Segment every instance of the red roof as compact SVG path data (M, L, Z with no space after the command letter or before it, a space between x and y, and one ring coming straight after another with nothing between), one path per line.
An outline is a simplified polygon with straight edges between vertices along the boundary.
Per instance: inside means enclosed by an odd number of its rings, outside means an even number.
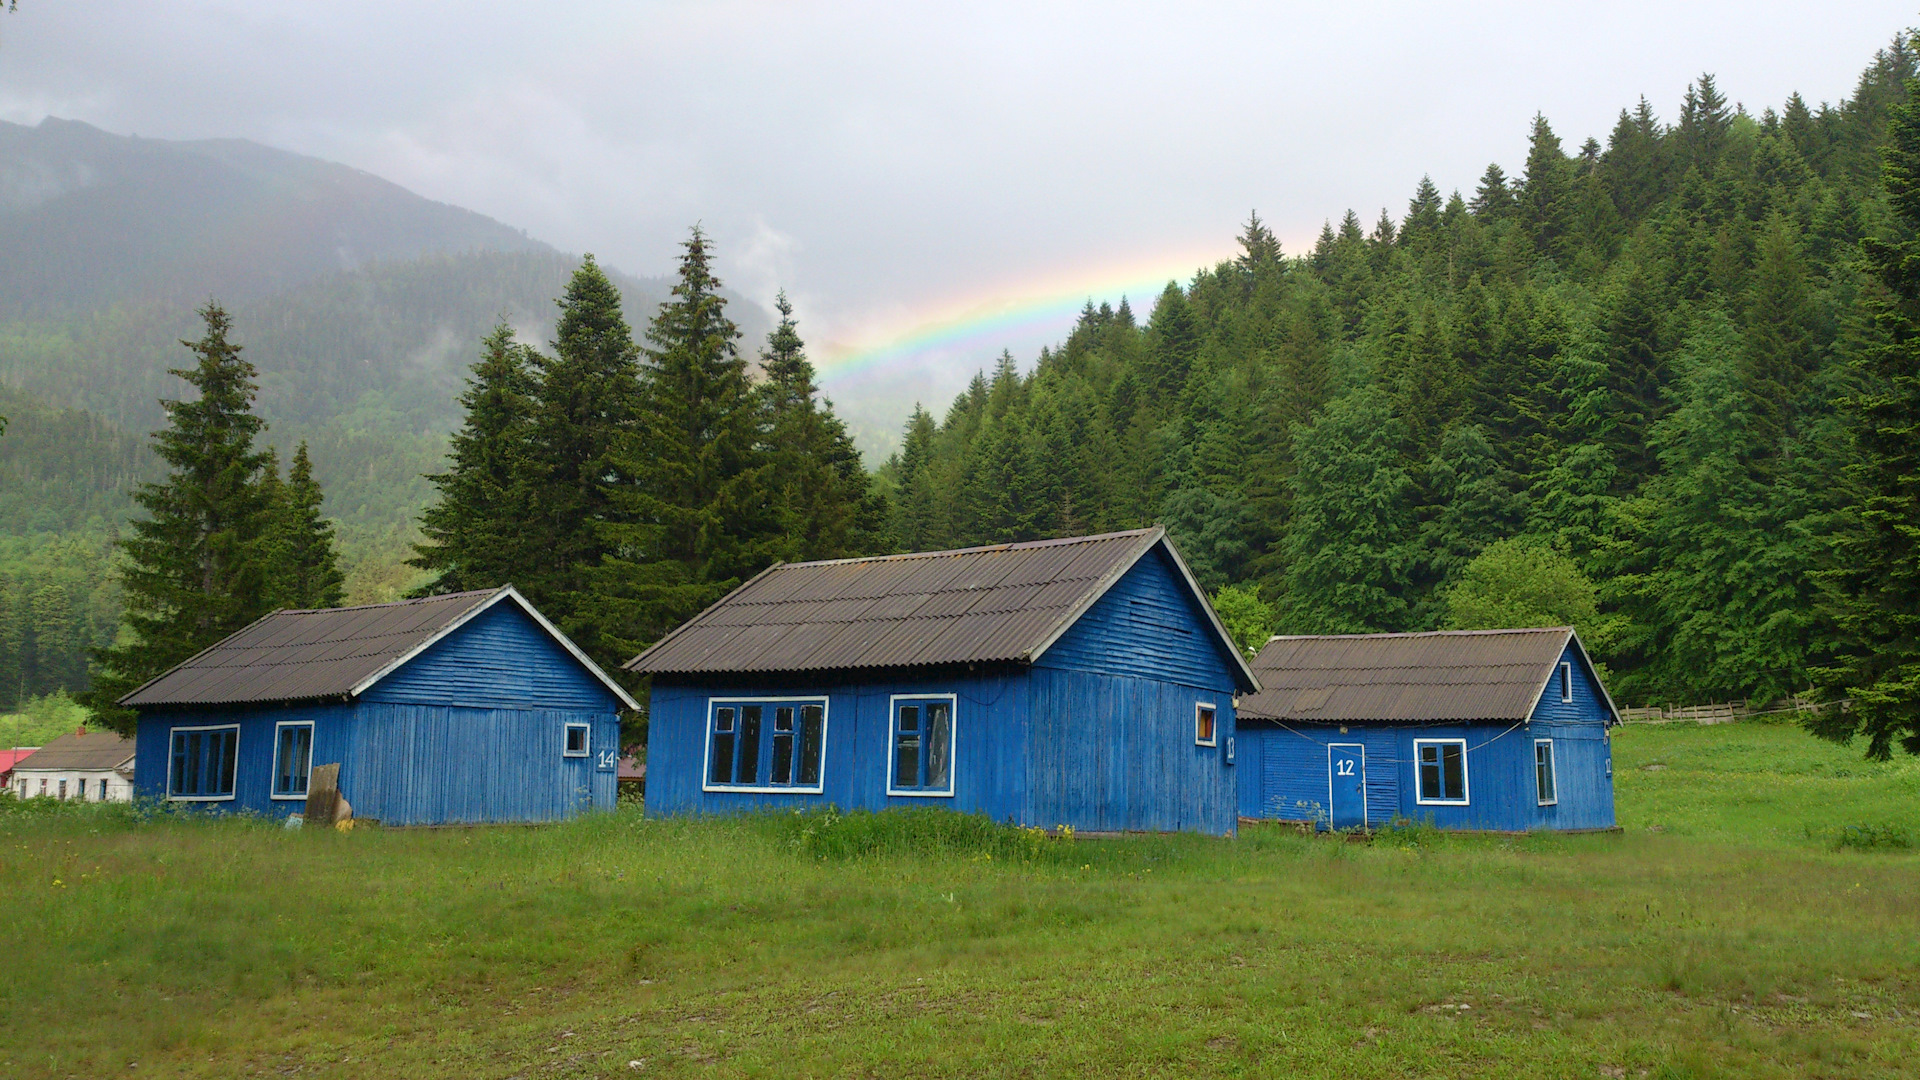
M0 775L10 771L22 760L33 754L39 748L11 748L7 749L0 749Z
M646 764L633 756L624 756L619 759L618 764L617 781L628 781L633 780L644 781L646 776Z

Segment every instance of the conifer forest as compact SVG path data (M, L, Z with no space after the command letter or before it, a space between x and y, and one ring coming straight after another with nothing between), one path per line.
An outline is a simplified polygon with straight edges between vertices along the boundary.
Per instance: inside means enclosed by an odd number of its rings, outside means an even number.
M1512 172L1491 164L1471 191L1446 191L1419 177L1405 206L1330 220L1309 249L1288 252L1255 212L1240 227L1236 255L1148 297L1092 297L1065 339L1027 359L1005 353L952 402L925 402L904 420L897 451L870 472L819 388L791 305L763 341L745 338L717 281L725 256L696 228L685 241L672 294L644 324L629 321L617 284L589 258L565 286L551 342L527 341L505 322L473 348L458 422L404 552L411 590L454 591L513 583L609 669L773 562L999 543L1164 524L1238 638L1253 648L1268 635L1575 624L1624 705L1817 695L1851 702L1815 721L1829 737L1865 736L1866 753L1920 752L1920 169L1919 44L1902 35L1873 59L1847 100L1741 108L1706 74L1670 109L1633 102L1605 135L1573 143L1538 115ZM275 606L324 606L344 598L337 545L304 447L288 473L244 432L250 372L206 360L249 332L212 308L191 381L224 378L218 438L182 439L188 407L175 405L153 447L81 414L19 410L1 442L84 465L91 477L36 505L0 505L6 515L47 514L46 529L0 547L0 703L96 681L95 706ZM38 458L8 456L3 468L29 481ZM103 540L115 513L137 523ZM133 490L134 507L100 491Z

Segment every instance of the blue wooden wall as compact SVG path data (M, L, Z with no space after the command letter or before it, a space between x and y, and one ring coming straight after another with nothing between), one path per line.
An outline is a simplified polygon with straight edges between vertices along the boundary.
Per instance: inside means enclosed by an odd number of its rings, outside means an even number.
M1234 675L1219 639L1164 548L1156 545L1035 662L1037 666L1101 673L1234 692Z
M1299 821L1324 820L1329 798L1328 743L1361 743L1366 748L1366 812L1375 828L1398 818L1431 822L1442 828L1501 830L1610 828L1615 822L1606 708L1593 676L1570 646L1561 659L1573 664L1574 702L1561 702L1557 675L1551 679L1526 724L1350 725L1345 734L1335 725L1243 721L1240 733L1238 804L1242 816ZM1417 799L1414 740L1466 738L1469 805L1421 805ZM1557 805L1538 806L1534 769L1534 739L1554 739Z
M1025 822L1040 825L1068 824L1083 831L1195 831L1229 836L1236 831L1235 774L1239 767L1225 760L1229 743L1236 738L1232 687L1208 690L1132 676L1040 668L1032 672L1032 712L1027 728L1028 794ZM1216 746L1199 745L1195 740L1195 706L1203 701L1216 707Z
M1190 830L1229 835L1236 829L1234 767L1224 760L1234 732L1234 674L1202 611L1164 551L1156 547L1107 592L1030 668L1009 667L986 673L947 676L847 674L841 682L785 683L754 675L719 686L693 686L656 678L649 707L649 815L717 813L753 808L836 805L844 809L939 805L1023 824L1093 831ZM828 697L821 794L703 791L709 697L811 697ZM954 793L951 797L887 796L891 728L890 695L957 694ZM1217 705L1217 746L1203 747L1194 742L1194 707L1204 699Z
M650 699L646 811L650 816L723 813L747 809L833 806L877 810L892 806L934 806L987 814L997 820L1025 820L1025 722L1029 684L1024 673L1010 669L993 673L836 683L826 686L749 681L714 689L655 681ZM822 697L827 699L820 793L704 791L709 697L737 698ZM955 694L953 796L888 796L887 790L891 745L890 696L912 694Z
M150 710L141 716L136 743L136 791L144 797L165 798L173 727L236 724L240 726L234 800L193 804L211 809L281 815L303 810L303 801L271 798L276 721L314 722L313 764L341 763L340 786L358 816L394 825L420 825L551 821L615 803L619 730L617 698L510 601L506 600L454 632L352 702L220 709ZM589 756L563 756L565 724L591 724Z
M539 708L596 711L619 709L619 702L605 687L510 599L497 603L367 690L360 700L488 708Z

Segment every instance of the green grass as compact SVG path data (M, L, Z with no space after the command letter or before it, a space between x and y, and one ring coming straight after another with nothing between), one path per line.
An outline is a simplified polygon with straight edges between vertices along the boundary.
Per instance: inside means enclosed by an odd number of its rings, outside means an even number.
M1868 764L1784 726L1633 728L1615 735L1621 834L1503 838L1414 833L1364 844L1251 827L1236 842L1180 837L1066 841L933 816L812 815L697 822L644 820L630 809L560 827L423 831L287 832L264 824L75 807L0 812L0 870L8 976L0 985L0 1076L22 1076L820 1076L1759 1077L1920 1075L1920 856L1896 845L1842 846L1845 827L1913 832L1920 816L1920 763Z

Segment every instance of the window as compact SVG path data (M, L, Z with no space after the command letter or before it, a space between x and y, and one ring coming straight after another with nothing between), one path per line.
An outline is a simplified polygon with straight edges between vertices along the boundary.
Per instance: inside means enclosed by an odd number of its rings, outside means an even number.
M98 781L98 801L106 801L108 796L108 781L103 778Z
M63 800L67 798L68 792L68 781L64 779L58 780L58 798Z
M1553 744L1551 739L1539 739L1534 742L1537 801L1539 805L1553 805L1557 803L1554 766Z
M821 764L827 709L825 698L770 698L762 699L710 699L705 790L791 791L817 793L821 790Z
M1468 802L1465 740L1415 740L1418 793L1417 803L1464 804Z
M276 741L272 797L276 799L303 799L307 796L312 754L313 724L309 722L281 722L276 725Z
M1559 666L1560 700L1564 702L1573 702L1573 689L1570 662L1562 662Z
M46 796L48 789L48 782L46 778L40 778L38 794L41 796Z
M955 745L954 715L957 699L953 694L932 696L896 696L889 699L892 716L891 776L888 793L893 795L948 796L953 794L953 756Z
M168 787L169 798L179 800L229 800L233 798L237 758L238 726L198 728L175 728L172 732Z
M1195 715L1195 742L1200 745L1211 746L1216 745L1216 707L1209 703L1197 703Z
M587 757L590 752L590 723L566 723L564 734L563 757Z

